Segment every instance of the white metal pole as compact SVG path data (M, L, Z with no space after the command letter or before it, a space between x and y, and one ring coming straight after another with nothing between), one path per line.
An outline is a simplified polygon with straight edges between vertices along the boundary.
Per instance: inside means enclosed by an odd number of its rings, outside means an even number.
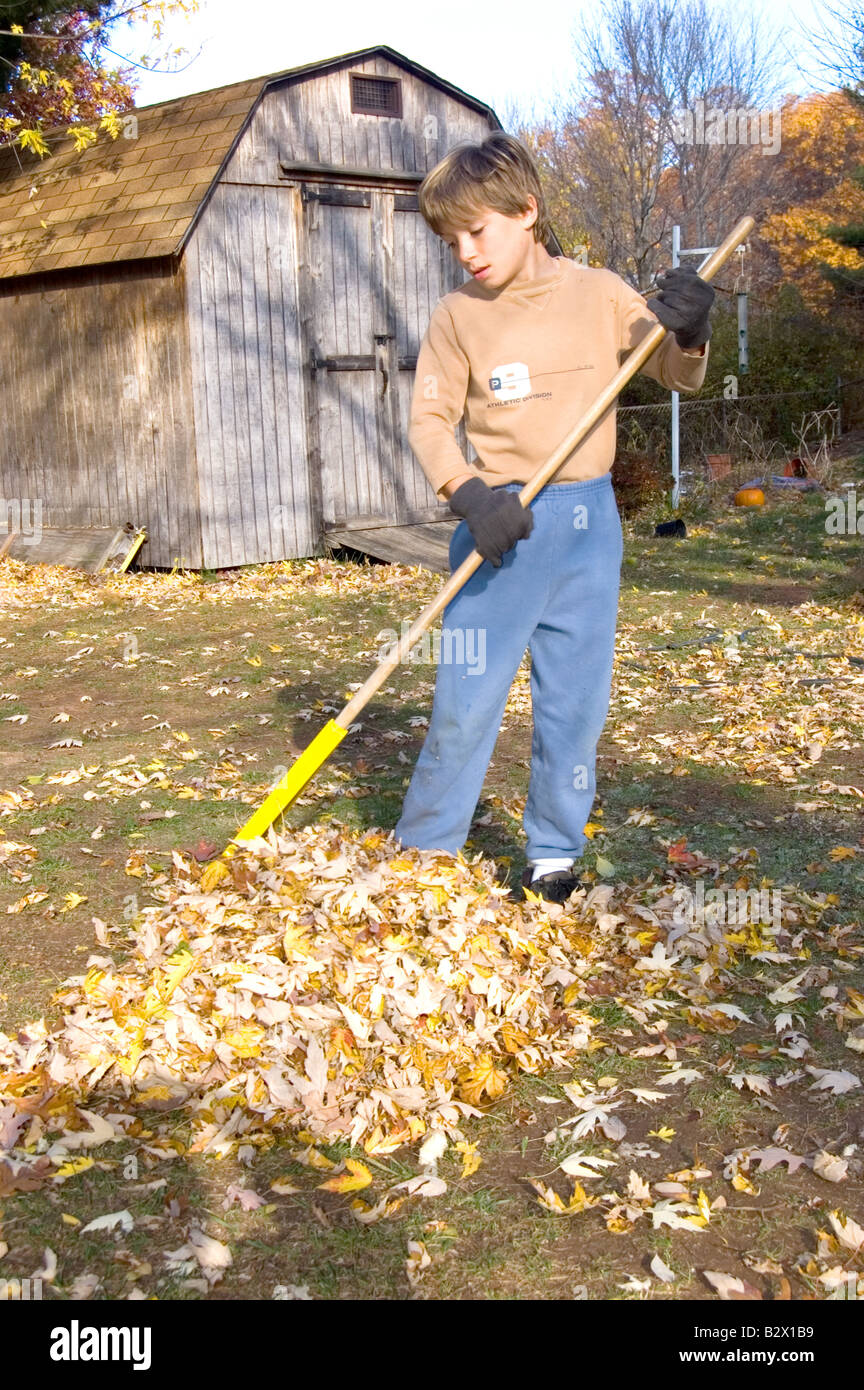
M673 479L671 498L673 509L678 506L680 494L680 420L679 409L680 399L678 391L671 391L671 456ZM671 263L673 268L680 266L680 255L711 254L718 248L714 247L692 248L682 248L680 242L680 225L676 224L672 228L672 252ZM746 320L745 322L745 344L746 342Z
M680 484L680 444L679 421L679 393L673 390L671 396L671 459L673 479L672 498L672 508L677 508L679 502ZM680 263L680 225L676 224L672 228L672 252L671 263L673 268L677 268Z
M743 375L748 373L749 367L748 320L747 314L748 304L747 291L738 293L737 298L738 322L738 357L739 373Z

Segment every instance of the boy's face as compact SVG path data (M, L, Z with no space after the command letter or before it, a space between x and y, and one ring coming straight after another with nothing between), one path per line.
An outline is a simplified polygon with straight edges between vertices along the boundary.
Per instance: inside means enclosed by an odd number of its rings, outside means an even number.
M443 239L459 262L478 282L495 289L503 288L522 271L535 265L539 244L534 238L533 227L537 214L536 203L532 196L528 210L517 216L510 216L489 208L482 208L467 227L445 227L442 232Z

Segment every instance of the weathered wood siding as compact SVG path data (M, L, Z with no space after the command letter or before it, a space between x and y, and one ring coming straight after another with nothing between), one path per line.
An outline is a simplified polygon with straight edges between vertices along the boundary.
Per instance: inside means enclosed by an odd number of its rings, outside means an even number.
M407 201L420 179L399 182L400 171L422 176L457 142L486 136L490 117L381 55L308 77L284 79L266 93L197 219L178 267L166 259L101 265L0 284L0 499L41 501L43 526L144 525L149 537L140 562L159 567L236 565L316 553L327 520L404 522L440 508L406 442L414 359L436 300L465 277ZM350 71L397 77L403 86L401 118L350 112ZM313 206L302 190L337 183L370 193L366 206ZM280 170L280 163L299 161L375 171L328 181ZM315 354L363 357L360 369L313 370ZM472 459L461 425L456 437Z
M267 93L239 143L186 248L186 263L205 565L231 565L314 553L327 525L376 520L397 523L441 507L406 442L414 372L398 360L415 358L436 300L466 278L416 211L398 206L418 183L388 186L381 179L345 179L344 190L365 186L365 205L322 203L303 197L303 186L333 190L333 183L282 174L280 164L290 160L424 174L458 140L481 139L491 129L485 117L382 57L303 80L290 80ZM402 83L402 118L359 115L350 111L350 70L398 77ZM354 370L313 369L313 359L365 358L370 365ZM461 426L457 435L469 460L474 457ZM376 344L375 334L392 331L392 344Z
M177 560L182 566L201 567L201 550L191 408L191 386L185 329L182 273L172 274L168 262L140 262L0 283L0 498L40 501L43 527L123 525L127 520L146 527L149 536L141 555L142 564L170 567Z
M341 68L304 79L288 79L265 94L231 160L226 178L257 183L276 181L279 161L295 160L336 165L427 172L456 142L483 139L491 130L486 116L381 55L358 62L348 60ZM402 118L351 113L349 72L399 78L402 85Z
M311 500L298 325L293 199L288 187L249 187L226 183L218 185L187 247L185 260L204 563L208 567L237 565L308 555L316 549L317 533Z
M302 208L305 255L300 272L311 306L308 326L304 327L304 357L319 362L312 388L317 434L324 528L377 521L389 524L405 523L441 506L412 453L407 438L416 356L435 302L464 277L448 254L441 256L441 246L416 211L416 197L386 190L329 184L307 189Z

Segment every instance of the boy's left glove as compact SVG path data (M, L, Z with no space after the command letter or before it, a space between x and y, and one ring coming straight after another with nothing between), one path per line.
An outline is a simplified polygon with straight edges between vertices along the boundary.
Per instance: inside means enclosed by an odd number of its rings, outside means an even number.
M701 279L692 266L686 265L670 269L656 278L660 291L658 297L647 300L647 305L664 327L673 331L680 347L686 349L698 347L710 340L711 330L708 314L716 293L709 283Z

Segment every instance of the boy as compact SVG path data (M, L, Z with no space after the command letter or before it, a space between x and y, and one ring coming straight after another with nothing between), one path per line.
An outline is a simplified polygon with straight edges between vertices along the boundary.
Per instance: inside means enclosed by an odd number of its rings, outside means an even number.
M641 370L672 390L696 390L705 378L713 290L688 267L667 272L659 296L647 302L615 273L549 255L543 245L551 234L537 171L530 154L516 138L497 131L480 145L458 145L426 176L419 190L420 211L429 226L444 239L473 278L438 301L419 352L408 439L426 476L460 519L449 549L453 569L476 547L485 560L446 609L431 721L395 831L402 845L455 853L465 844L513 679L526 649L530 647L533 730L530 784L524 815L528 865L521 883L548 900L563 902L580 883L572 868L585 849L584 829L595 797L595 748L608 712L622 551L621 527L610 475L617 437L613 407L568 458L527 510L518 503L518 490L559 445L632 349L659 320L671 331ZM453 435L462 414L478 461L469 466Z

